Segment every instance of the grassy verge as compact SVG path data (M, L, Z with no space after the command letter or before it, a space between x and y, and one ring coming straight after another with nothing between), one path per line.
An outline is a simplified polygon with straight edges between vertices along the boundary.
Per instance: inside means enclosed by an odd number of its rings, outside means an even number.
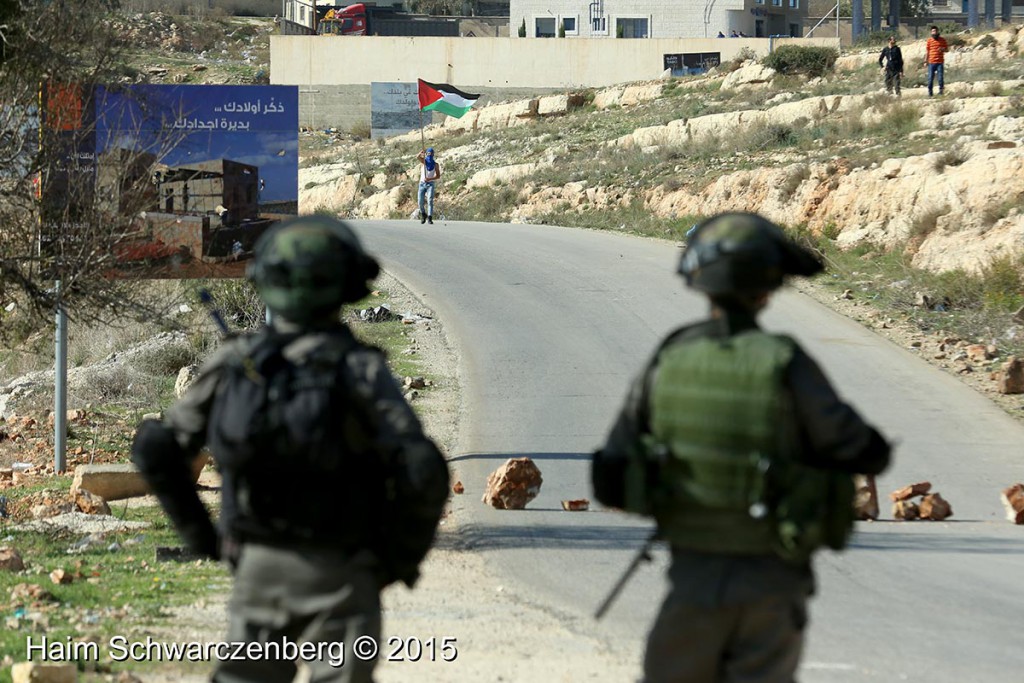
M942 331L949 336L976 343L996 344L1002 356L1024 354L1024 325L1013 320L1013 314L1024 305L1024 258L1001 258L977 275L960 270L935 273L910 266L910 256L905 248L881 249L864 244L848 251L839 250L831 240L824 236L810 237L797 229L796 237L808 242L824 256L828 266L827 276L821 280L838 293L850 288L859 298L889 316L907 321L923 332ZM920 294L928 296L930 307L921 305Z
M15 662L26 661L29 637L36 646L46 637L50 643L97 643L95 651L80 646L69 658L81 672L91 673L82 680L99 680L101 674L143 670L151 665L144 662L114 660L118 650L110 650L111 639L121 635L131 641L144 640L153 625L171 616L173 608L191 603L212 591L227 589L229 575L220 564L208 561L178 562L156 562L156 547L178 545L178 538L158 508L126 508L118 516L124 520L148 523L146 528L83 536L64 530L32 531L5 526L0 528L3 543L17 548L25 560L26 569L18 573L0 572L0 594L3 599L5 628L0 631L0 653L10 655ZM70 583L55 583L50 573L62 570ZM0 672L0 682L12 681L9 667Z
M149 527L87 536L67 530L31 530L19 527L30 507L41 499L67 500L71 476L39 476L29 484L0 491L8 499L7 508L15 519L0 519L0 546L17 548L27 567L19 572L0 571L0 660L9 655L14 662L26 661L28 637L38 646L45 635L50 643L79 643L96 643L96 651L80 645L71 660L83 674L81 680L109 680L109 675L126 671L139 672L161 665L157 662L115 661L122 652L111 639L121 635L131 642L145 642L148 635L157 640L174 640L152 634L181 632L173 620L174 609L196 603L210 594L230 590L229 574L218 562L156 562L156 547L180 545L178 537L158 507L130 507L112 501L113 517L130 522L145 522ZM87 421L70 423L69 460L72 465L85 462L126 461L137 415L121 404L105 405L89 412ZM404 352L410 347L410 327L397 320L369 324L358 320L358 310L390 303L388 292L379 291L346 308L344 315L359 338L384 350L394 375L428 377L418 357ZM24 439L25 447L52 453L52 431L41 425ZM173 399L173 377L163 381L152 411L168 406ZM54 583L49 574L61 569L71 583ZM0 683L11 682L11 667L1 667Z
M356 336L363 342L381 349L386 353L392 374L400 378L408 376L420 376L426 379L438 379L428 375L417 355L406 353L411 347L410 336L416 327L401 323L401 318L375 323L364 322L358 319L358 310L377 307L383 304L390 305L390 295L385 290L376 290L363 300L345 307L344 318L351 326ZM392 313L399 315L400 311L392 307Z

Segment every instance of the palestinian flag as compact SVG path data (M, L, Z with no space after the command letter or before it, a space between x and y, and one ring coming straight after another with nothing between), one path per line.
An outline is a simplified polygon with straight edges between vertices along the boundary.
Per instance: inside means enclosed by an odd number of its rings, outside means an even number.
M462 91L449 84L434 84L418 79L418 95L420 110L429 111L437 111L456 118L460 118L470 109L480 96L476 94L470 94Z

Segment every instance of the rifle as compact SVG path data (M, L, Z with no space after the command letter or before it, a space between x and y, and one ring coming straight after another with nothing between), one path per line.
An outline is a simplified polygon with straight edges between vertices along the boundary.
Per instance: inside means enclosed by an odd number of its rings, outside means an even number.
M227 338L232 336L229 328L220 311L216 307L211 294L207 288L200 288L199 295L200 300L207 309L211 317L217 326L223 337Z
M621 592L625 585L630 579L642 562L648 561L652 561L651 551L655 543L659 537L659 532L655 531L649 537L639 551L623 574L595 613L595 619L600 620L604 615Z

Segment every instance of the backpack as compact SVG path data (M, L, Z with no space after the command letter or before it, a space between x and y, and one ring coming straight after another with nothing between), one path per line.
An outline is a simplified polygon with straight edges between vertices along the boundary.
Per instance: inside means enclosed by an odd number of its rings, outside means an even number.
M255 540L271 543L310 543L363 548L379 532L369 524L353 524L352 520L366 521L367 512L387 503L387 464L374 447L371 421L361 418L367 409L345 371L345 358L358 344L350 333L340 333L301 359L289 360L283 350L299 337L267 331L256 334L225 367L210 412L207 441L223 475L221 523L227 533L240 541Z

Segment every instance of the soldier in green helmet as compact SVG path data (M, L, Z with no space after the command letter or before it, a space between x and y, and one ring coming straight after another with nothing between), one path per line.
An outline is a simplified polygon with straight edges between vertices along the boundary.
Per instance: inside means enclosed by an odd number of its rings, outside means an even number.
M680 328L668 336L632 388L603 448L593 455L592 476L596 498L604 504L655 518L659 535L671 546L670 591L649 635L644 662L644 683L793 682L802 651L808 599L815 587L809 558L820 547L842 548L852 527L853 473L879 474L889 464L890 448L885 439L838 396L816 363L788 336L763 332L756 317L788 275L813 276L824 268L812 253L790 241L778 227L756 214L726 212L696 227L678 267L689 286L709 296L711 307L710 319Z
M260 237L248 274L272 315L272 325L255 333L231 338L205 363L198 380L161 420L140 423L131 454L186 544L198 554L227 560L235 572L226 643L257 644L251 649L217 651L216 682L292 680L300 663L308 667L311 681L371 681L376 660L352 648L361 636L379 641L381 628L380 589L395 580L414 585L420 563L431 544L447 497L449 474L443 455L426 435L391 374L380 351L358 342L340 318L341 305L363 298L380 269L345 223L317 215L284 221ZM189 479L189 462L207 445L222 475L222 510L215 527Z

